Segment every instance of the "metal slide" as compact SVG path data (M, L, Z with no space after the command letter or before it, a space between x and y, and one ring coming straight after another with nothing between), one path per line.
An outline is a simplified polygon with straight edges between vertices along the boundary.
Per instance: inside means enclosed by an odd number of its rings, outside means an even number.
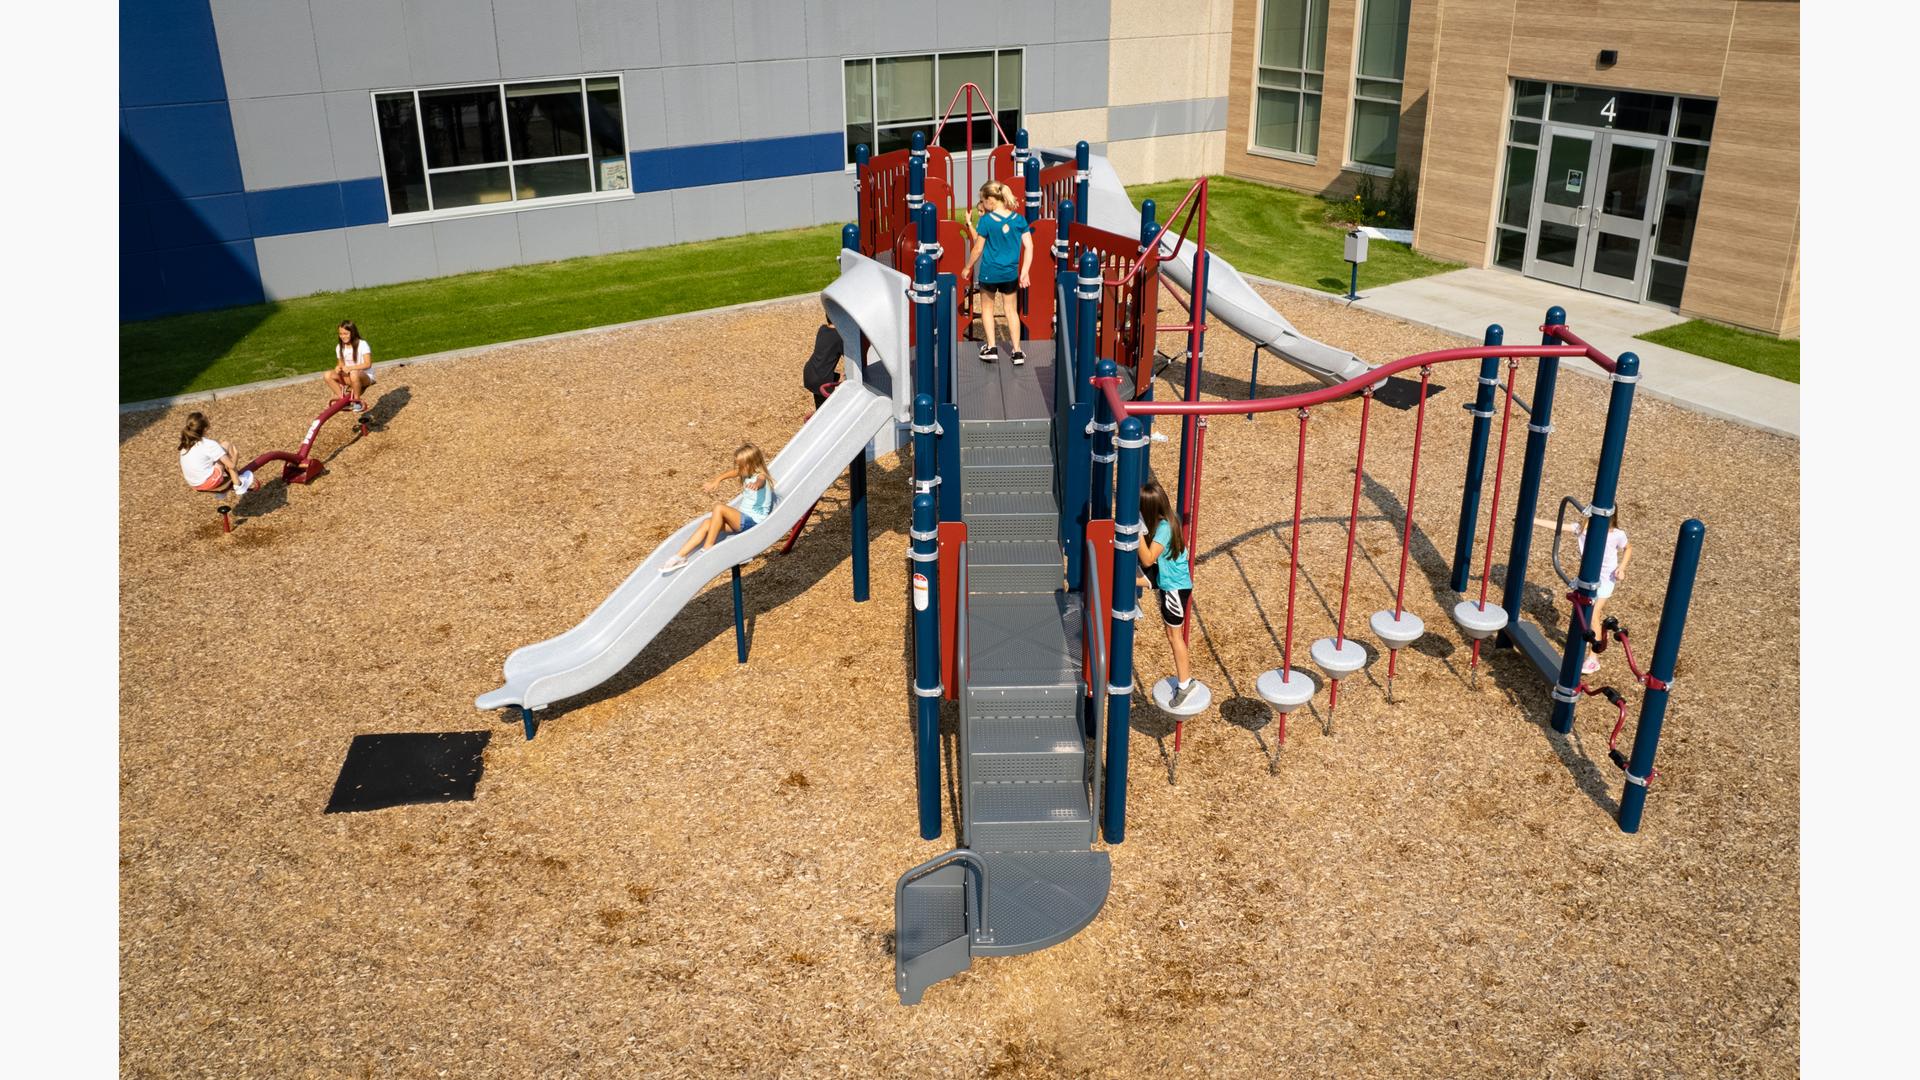
M560 636L515 650L504 662L505 685L475 699L476 708L486 710L516 705L537 709L590 690L622 670L709 581L781 540L875 436L893 420L891 400L867 385L843 383L769 465L775 481L776 503L768 518L692 557L686 567L663 576L658 568L685 543L707 515L691 520L665 541L584 621Z
M1258 294L1230 263L1216 253L1210 253L1206 310L1241 335L1330 386L1363 375L1373 367L1353 354L1304 336ZM1109 161L1101 155L1090 157L1088 221L1097 228L1123 235L1138 235L1141 219ZM1162 271L1182 289L1191 292L1193 244L1187 244L1162 263ZM1173 252L1178 236L1169 229L1161 234L1162 256Z

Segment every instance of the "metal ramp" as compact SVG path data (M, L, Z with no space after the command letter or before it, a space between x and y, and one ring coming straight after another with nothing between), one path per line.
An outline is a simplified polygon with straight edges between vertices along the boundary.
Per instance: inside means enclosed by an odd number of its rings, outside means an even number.
M967 969L973 957L1015 955L1042 949L1071 937L1095 918L1111 887L1110 856L1091 849L1096 836L1098 789L1089 737L1081 663L1082 610L1080 597L1065 592L1051 433L1052 342L1028 342L1028 365L982 364L964 348L956 361L962 429L962 504L968 535L962 583L967 598L960 629L960 847L905 873L896 888L896 987L904 1004L916 1004L929 986Z

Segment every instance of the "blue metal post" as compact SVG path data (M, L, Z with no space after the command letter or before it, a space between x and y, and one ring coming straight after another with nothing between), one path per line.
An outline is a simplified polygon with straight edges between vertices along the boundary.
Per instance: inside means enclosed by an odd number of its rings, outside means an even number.
M1466 592L1470 575L1474 542L1477 529L1477 514L1494 409L1495 394L1499 383L1499 357L1485 357L1481 362L1477 395L1469 411L1473 419L1450 582L1450 586L1454 592ZM1488 346L1503 345L1504 331L1498 323L1487 328L1483 343Z
M731 585L736 645L737 663L745 664L747 660L747 641L745 627L741 566L737 564L731 568Z
M1155 200L1148 198L1142 200L1141 213L1141 251L1147 250L1158 230L1156 218L1157 205Z
M957 279L954 273L937 274L936 313L936 386L925 388L941 403L955 401L954 368L956 344L954 340L955 305L954 299L957 288Z
M1094 403L1083 400L1059 411L1056 422L1062 430L1058 443L1062 447L1058 470L1061 485L1060 530L1061 543L1067 556L1067 581L1070 592L1084 589L1084 539L1086 523L1089 519L1091 448L1092 441L1088 431L1094 415Z
M1094 393L1092 381L1096 359L1098 307L1102 289L1099 260L1093 251L1085 251L1078 261L1078 278L1076 283L1077 315L1074 365L1072 372L1075 383L1075 400L1088 402Z
M1068 261L1071 252L1070 239L1071 227L1075 219L1075 203L1073 199L1062 199L1057 207L1058 225L1056 236L1056 263L1066 270L1070 265Z
M913 391L938 395L937 332L937 309L938 293L934 258L923 251L915 257L913 283L910 298L913 302L914 340Z
M852 510L851 523L852 542L851 563L853 579L853 600L858 603L866 602L870 595L869 568L869 530L867 500L867 446L862 446L855 454L849 470L849 496Z
M1091 485L1092 497L1090 519L1103 519L1112 516L1114 500L1114 475L1116 456L1114 446L1116 427L1113 411L1104 393L1095 393L1094 401ZM1096 373L1097 377L1118 377L1118 367L1112 359L1104 358L1098 362Z
M521 705L520 709L525 739L529 741L535 737L537 725L534 716L534 710Z
M1515 504L1515 513L1502 604L1507 613L1509 629L1519 623L1530 556L1530 550L1549 434L1552 430L1551 415L1560 359L1556 357L1540 357L1534 386L1523 467ZM1553 306L1546 313L1545 325L1565 325L1566 314L1562 307ZM1557 345L1563 343L1558 336L1547 332L1542 339L1543 345ZM1504 629L1497 638L1500 645L1511 646L1509 633Z
M858 224L850 223L843 227L841 237L842 249L858 251L860 247L860 232Z
M921 837L929 841L941 836L939 710L943 691L940 680L940 645L938 637L938 559L934 496L925 492L914 495L912 507L912 597L914 633L916 717L916 781Z
M944 402L937 407L936 414L940 430L936 437L938 448L938 483L939 520L950 522L963 521L962 448L962 426L957 402Z
M1110 630L1109 693L1107 764L1103 829L1108 844L1122 843L1124 836L1133 667L1134 624L1139 614L1137 598L1137 551L1141 532L1139 496L1147 439L1138 418L1129 417L1120 423L1117 444L1119 456L1115 516L1115 533L1111 588L1113 610Z
M869 145L861 142L855 149L854 191L856 204L855 222L862 220L865 203L865 193L862 188L861 177L870 161L871 153ZM843 229L843 244L846 235Z
M1629 351L1618 358L1611 393L1578 576L1577 592L1582 599L1575 601L1566 638L1567 643L1553 697L1552 728L1560 734L1571 733L1587 647L1584 632L1598 584L1613 513L1616 507L1616 490L1623 458L1635 386L1639 377L1639 357Z
M912 137L909 164L907 201L909 214L917 214L920 206L924 204L924 198L927 157L924 132L914 131Z
M937 260L940 254L937 229L939 218L938 211L931 202L922 201L915 212L916 238L916 253L930 254Z
M1075 184L1077 223L1087 224L1089 220L1090 206L1089 196L1090 176L1090 144L1084 139L1076 143L1075 156L1076 180Z
M1025 215L1030 225L1040 219L1042 203L1039 178L1040 164L1037 156L1026 156L1023 160L1022 168L1025 191ZM1019 136L1024 139L1026 129L1021 129ZM1024 151L1024 140L1020 145Z
M1037 161L1030 153L1030 142L1028 130L1022 126L1014 132L1015 161L1020 163L1024 174L1025 162L1031 160Z
M937 467L936 408L932 395L920 390L915 395L913 401L912 443L913 447L913 483L915 494L935 494L939 483Z
M1697 519L1689 519L1680 528L1654 647L1648 670L1650 681L1643 700L1617 818L1621 831L1634 834L1639 828L1674 673L1704 539L1704 524Z

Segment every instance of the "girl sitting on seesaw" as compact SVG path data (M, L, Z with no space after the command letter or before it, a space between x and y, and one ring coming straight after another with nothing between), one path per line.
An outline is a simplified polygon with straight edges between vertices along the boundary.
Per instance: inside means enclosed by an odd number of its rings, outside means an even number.
M210 422L204 414L196 411L189 414L179 440L179 456L184 480L193 490L221 494L223 503L230 494L235 502L251 488L255 473L239 469L236 453L230 445L219 442L208 435Z
M351 411L357 413L364 412L366 407L360 396L376 381L371 371L372 358L369 344L361 337L356 324L351 320L344 320L337 326L335 347L336 367L324 376L335 400L345 397L354 402Z
M679 551L662 565L660 572L665 575L685 567L694 551L710 548L725 536L747 531L770 515L775 501L774 483L763 451L751 443L742 445L735 451L733 467L702 485L702 491L712 494L720 484L731 479L740 479L743 491L728 503L718 503Z

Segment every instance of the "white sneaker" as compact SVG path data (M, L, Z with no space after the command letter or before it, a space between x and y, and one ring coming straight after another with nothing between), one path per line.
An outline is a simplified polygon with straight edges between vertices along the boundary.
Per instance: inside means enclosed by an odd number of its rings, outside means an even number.
M1582 670L1583 674L1592 674L1597 672L1600 668L1601 664L1597 657L1590 654L1586 659L1583 665Z
M236 498L245 494L250 490L254 483L255 475L252 470L244 470L239 475L234 486L234 491Z
M681 569L688 565L688 561L683 557L676 555L667 560L660 568L660 574L665 575Z
M1169 437L1165 433L1158 431L1151 432L1150 438L1152 442L1165 442L1169 441Z

